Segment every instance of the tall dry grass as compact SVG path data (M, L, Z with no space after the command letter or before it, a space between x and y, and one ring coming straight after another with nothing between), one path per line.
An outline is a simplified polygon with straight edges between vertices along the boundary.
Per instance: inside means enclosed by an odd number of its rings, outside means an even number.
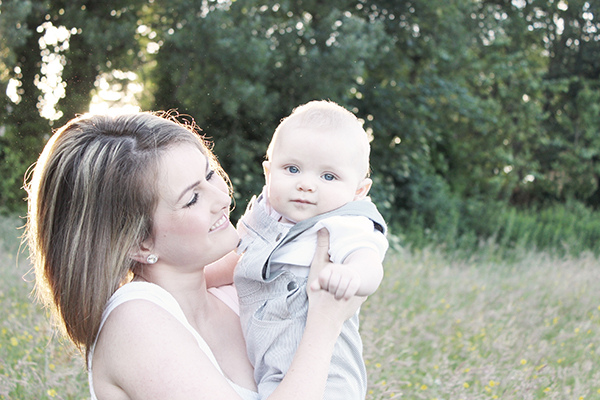
M416 252L402 251L390 254L386 264L386 276L378 292L364 306L362 312L362 333L365 344L364 356L368 364L369 388L367 399L407 398L419 399L600 399L600 261L589 253L576 258L553 258L543 253L528 253L512 263L480 259L452 260L434 248Z
M1 217L0 222L0 399L88 399L87 377L82 359L70 344L56 334L45 313L32 299L33 278L27 258L27 253L19 250L19 235L23 232L16 229L24 223L20 219Z

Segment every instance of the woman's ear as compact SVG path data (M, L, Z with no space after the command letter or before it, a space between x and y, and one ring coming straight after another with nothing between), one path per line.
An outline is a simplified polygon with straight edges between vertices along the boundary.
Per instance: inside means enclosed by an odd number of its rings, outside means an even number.
M362 199L366 197L372 185L372 180L369 178L364 178L360 183L355 193L354 200L353 198L354 201Z
M269 161L263 161L262 166L263 166L263 170L265 177L265 182L267 186L269 183L270 178L270 174L271 162Z
M142 242L137 248L133 248L130 254L130 258L135 261L142 264L148 264L148 256L152 254L153 245L152 241L149 239Z

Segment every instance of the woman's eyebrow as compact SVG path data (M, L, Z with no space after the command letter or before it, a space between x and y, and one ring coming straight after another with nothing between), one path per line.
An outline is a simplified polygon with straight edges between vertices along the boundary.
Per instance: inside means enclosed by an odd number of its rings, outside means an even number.
M177 200L177 203L183 198L185 194L201 183L201 181L197 181L185 188L181 193Z
M201 182L202 181L197 181L195 182L184 189L181 193L177 200L177 203L181 200L186 193L191 190L195 187L199 185ZM204 157L206 158L206 162L205 171L208 171L209 167L210 167L208 157Z

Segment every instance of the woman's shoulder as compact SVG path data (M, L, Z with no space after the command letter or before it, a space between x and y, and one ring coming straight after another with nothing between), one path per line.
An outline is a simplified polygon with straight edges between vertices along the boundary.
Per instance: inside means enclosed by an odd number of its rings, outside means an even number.
M94 391L99 394L108 388L121 387L126 392L139 391L156 394L161 393L170 398L185 398L183 391L189 395L193 392L228 393L231 387L223 376L209 348L198 345L198 338L168 310L172 296L161 288L157 289L142 283L131 283L123 286L111 299L111 303L115 305L106 320L98 339L95 353L93 357Z
M119 348L122 341L136 340L137 344L145 341L147 345L151 346L153 341L165 343L178 341L183 344L202 351L220 372L218 365L210 349L204 340L189 323L183 311L176 300L168 291L157 285L145 282L132 282L124 285L116 291L110 299L105 309L95 348L108 340L113 340L118 343L109 343L108 349Z
M132 282L122 286L113 294L106 307L103 318L103 322L107 322L109 315L115 315L111 318L117 325L129 325L141 323L140 318L153 325L174 324L178 329L182 328L192 335L202 350L207 353L210 359L214 359L213 355L203 339L189 323L177 300L166 290L160 286L149 282Z
M158 304L159 305L168 305L176 301L171 294L160 286L149 282L130 282L120 287L111 297L105 309L105 314L109 313L119 305L131 300L139 299L148 300Z
M159 286L154 284L143 282L134 282L124 285L116 291L110 299L105 309L98 339L99 346L103 337L125 339L127 335L135 335L139 341L150 340L155 336L159 336L163 330L178 330L184 333L186 327L181 324L187 321L175 298L168 292Z

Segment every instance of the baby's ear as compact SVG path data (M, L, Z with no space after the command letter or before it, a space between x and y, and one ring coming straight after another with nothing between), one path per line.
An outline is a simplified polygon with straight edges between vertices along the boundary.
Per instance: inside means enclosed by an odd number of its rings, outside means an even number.
M362 199L366 197L372 185L372 180L369 178L364 178L360 183L355 193L354 200L353 198L354 201Z
M262 166L263 166L263 170L265 177L265 182L268 186L269 183L270 177L270 171L271 165L270 161L263 161Z

